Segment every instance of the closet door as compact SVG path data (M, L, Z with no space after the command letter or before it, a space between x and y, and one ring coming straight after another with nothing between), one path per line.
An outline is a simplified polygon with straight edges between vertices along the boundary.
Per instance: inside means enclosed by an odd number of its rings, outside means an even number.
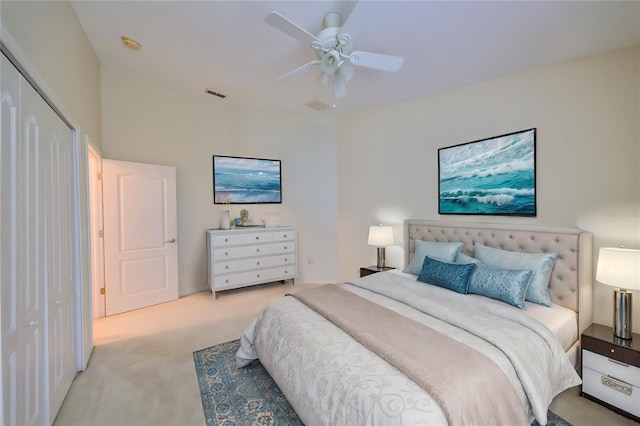
M22 120L21 93L23 89L22 78L15 68L2 55L2 182L1 229L0 233L2 266L2 321L3 391L5 424L45 424L48 420L45 335L46 327L44 312L45 289L43 284L45 271L44 243L44 225L41 214L36 210L40 184L38 177L30 174L38 169L40 154L34 120Z
M73 294L74 249L73 168L73 133L2 54L2 148L0 152L0 184L2 191L0 209L1 305L3 408L3 424L30 425L51 424L76 373Z
M39 122L39 141L42 147L42 155L37 173L42 193L37 201L41 221L45 224L46 244L44 248L47 256L46 271L47 315L49 400L50 419L52 422L57 413L76 373L76 358L74 326L73 235L74 214L73 209L73 196L72 131L44 102L32 89L28 98L30 103L33 99L35 115L43 118ZM23 110L28 103L23 91Z

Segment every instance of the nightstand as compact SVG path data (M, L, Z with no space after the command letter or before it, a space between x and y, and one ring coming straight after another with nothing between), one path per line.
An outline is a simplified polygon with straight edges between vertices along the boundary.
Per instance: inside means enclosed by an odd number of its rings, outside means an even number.
M592 324L581 334L582 358L582 395L587 398L599 403L624 416L640 423L640 335L635 333L632 340L624 340L613 336L613 328L597 324Z
M363 277L372 274L380 272L387 271L395 269L396 268L391 267L387 267L379 268L376 266L370 266L366 267L361 267L360 270L360 277Z

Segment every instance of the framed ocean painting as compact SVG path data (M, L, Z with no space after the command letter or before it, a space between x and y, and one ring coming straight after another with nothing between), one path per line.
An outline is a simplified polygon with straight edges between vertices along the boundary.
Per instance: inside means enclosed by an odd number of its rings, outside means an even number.
M279 160L213 155L213 188L214 204L249 204L282 203L281 170L281 161Z
M525 130L439 149L438 154L439 178L439 214L488 215L536 216L536 128Z

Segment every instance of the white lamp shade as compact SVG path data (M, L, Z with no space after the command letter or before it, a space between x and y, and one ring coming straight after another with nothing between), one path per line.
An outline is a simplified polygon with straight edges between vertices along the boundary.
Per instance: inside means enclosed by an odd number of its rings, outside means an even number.
M393 232L391 226L371 226L369 230L368 243L370 245L381 247L391 245L393 244Z
M620 288L631 290L640 290L640 250L627 249L621 248L600 248L597 267L596 280L604 284Z

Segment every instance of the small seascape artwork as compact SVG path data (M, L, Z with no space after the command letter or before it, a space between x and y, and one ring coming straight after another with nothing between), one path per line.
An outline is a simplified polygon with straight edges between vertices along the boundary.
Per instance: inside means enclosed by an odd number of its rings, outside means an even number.
M274 160L220 156L213 156L214 204L244 204L267 203L281 203L281 161Z
M535 154L536 128L526 130L467 143L438 149L439 173L439 214L502 215L527 216L536 216L536 179Z

